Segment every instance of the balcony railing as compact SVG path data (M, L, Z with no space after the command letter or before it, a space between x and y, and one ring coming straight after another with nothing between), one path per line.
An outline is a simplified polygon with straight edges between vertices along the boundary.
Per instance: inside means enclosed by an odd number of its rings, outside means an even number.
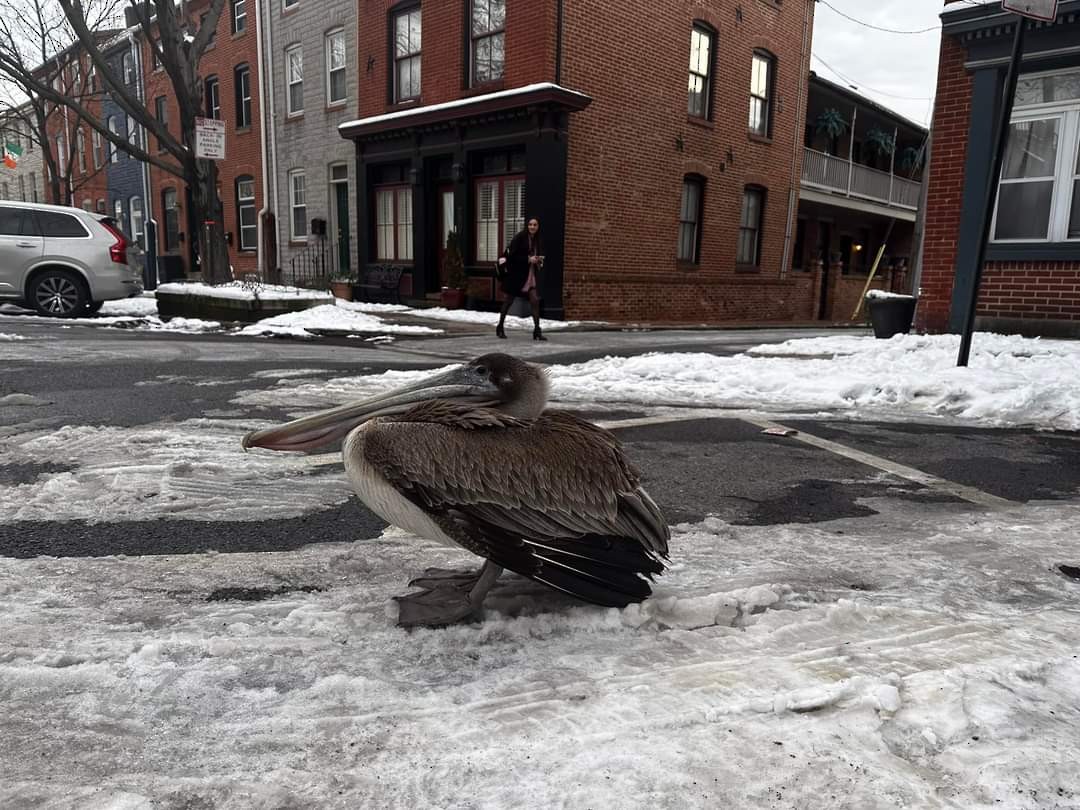
M802 181L804 185L819 188L848 197L865 199L911 210L917 210L919 204L921 184L917 182L806 148L804 154Z

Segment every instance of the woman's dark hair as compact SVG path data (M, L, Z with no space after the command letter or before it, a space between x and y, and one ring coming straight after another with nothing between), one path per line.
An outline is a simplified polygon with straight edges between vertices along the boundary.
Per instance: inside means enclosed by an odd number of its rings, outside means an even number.
M526 235L527 240L530 235L528 231L528 223L533 220L537 221L538 227L537 232L534 238L534 247L537 254L543 254L541 231L539 218L534 216L527 216L524 221L525 224L521 232Z

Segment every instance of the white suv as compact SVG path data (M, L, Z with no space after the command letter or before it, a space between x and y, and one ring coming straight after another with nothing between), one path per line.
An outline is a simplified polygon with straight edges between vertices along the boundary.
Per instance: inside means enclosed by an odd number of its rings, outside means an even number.
M128 242L113 220L105 216L70 207L7 201L0 201L0 303L7 301L32 307L43 316L74 317L98 311L104 301L138 295L142 290L141 275L127 263Z

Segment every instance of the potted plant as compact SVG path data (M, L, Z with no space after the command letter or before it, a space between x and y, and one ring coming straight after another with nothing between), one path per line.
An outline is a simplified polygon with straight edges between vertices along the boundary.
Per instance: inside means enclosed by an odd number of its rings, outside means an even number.
M446 282L441 291L441 304L448 309L457 309L462 307L465 299L466 289L468 280L456 230L451 230L447 237L444 261L444 269Z
M353 286L357 280L354 274L348 273L338 273L330 279L329 283L332 294L337 298L348 301L353 301Z
M836 154L838 150L838 138L847 131L848 125L841 112L834 108L827 108L819 114L815 120L815 133L823 135L828 138L829 144L828 148L830 154Z

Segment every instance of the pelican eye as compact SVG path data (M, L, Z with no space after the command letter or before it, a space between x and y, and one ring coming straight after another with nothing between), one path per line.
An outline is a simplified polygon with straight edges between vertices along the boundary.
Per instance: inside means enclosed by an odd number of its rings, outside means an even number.
M478 375L483 376L487 375L487 369L483 366L478 366L475 370Z

